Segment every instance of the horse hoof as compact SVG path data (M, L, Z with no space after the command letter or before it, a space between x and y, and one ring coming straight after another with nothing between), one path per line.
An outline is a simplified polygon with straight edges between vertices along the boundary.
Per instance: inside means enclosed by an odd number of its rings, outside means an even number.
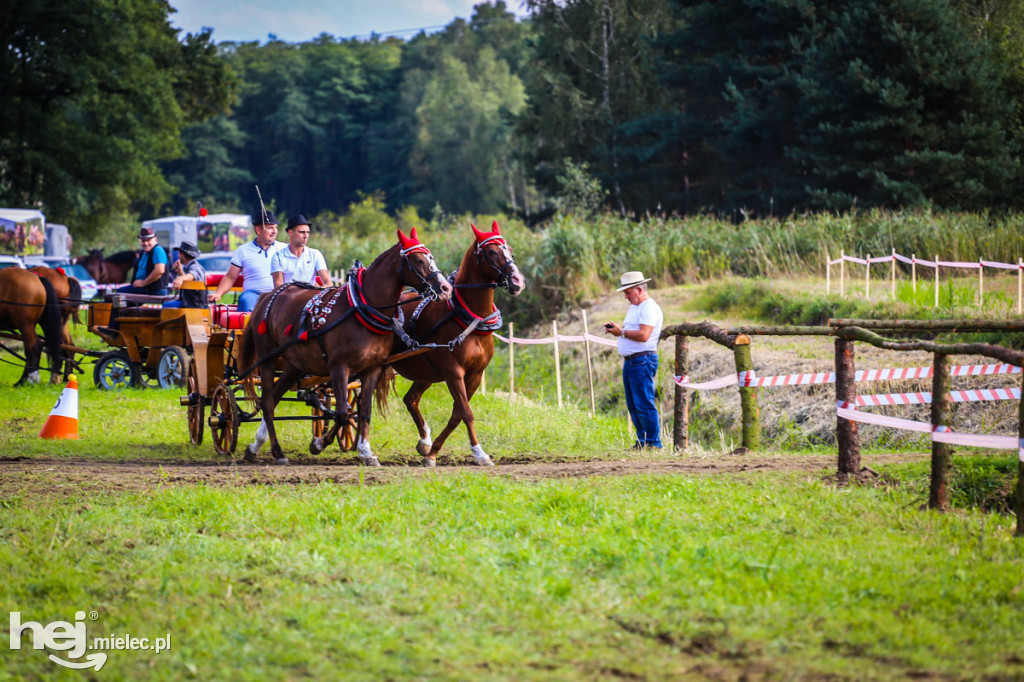
M309 447L309 451L311 455L317 455L321 453L324 449L323 437L316 437L312 439Z
M416 449L417 453L424 457L427 457L432 447L432 441L428 439L422 439L417 442Z
M378 459L375 455L371 455L367 456L360 455L360 459L365 466L375 467L379 467L380 463Z
M257 453L252 450L251 446L247 446L244 453L244 460L247 462L257 462Z
M476 465L481 466L494 466L492 459L487 455L485 454L480 457L476 457L475 460Z
M436 468L436 456L433 457L424 455L422 462L422 465L427 468Z
M284 457L282 457L274 460L274 465L281 466L288 466L289 462L288 458Z

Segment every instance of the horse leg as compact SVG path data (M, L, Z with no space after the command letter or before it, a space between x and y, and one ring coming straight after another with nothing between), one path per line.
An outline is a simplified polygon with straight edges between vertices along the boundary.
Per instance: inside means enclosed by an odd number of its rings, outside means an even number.
M261 401L263 417L253 443L246 448L245 457L246 461L255 461L259 451L265 441L269 438L271 445L271 454L276 465L288 465L288 460L284 455L279 443L274 422L274 416L276 407L284 393L288 390L301 373L289 364L275 383L274 378L274 368L272 364L267 363L260 368L261 386L263 390Z
M26 326L21 329L25 359L25 366L22 376L13 386L22 386L28 383L39 383L39 366L42 353L42 343L35 331L34 326Z
M373 453L368 440L369 426L372 412L374 392L385 368L381 366L368 372L362 382L360 407L357 431L356 451L364 465L371 466L380 466L379 460Z
M314 437L311 441L309 448L310 454L315 455L319 454L334 441L343 424L347 424L349 419L349 406L346 399L349 380L348 367L340 364L330 370L331 383L335 393L336 403L335 421L324 437Z
M422 396L432 384L427 382L415 381L402 399L417 428L420 438L416 446L417 453L425 457L429 452L432 446L431 431L419 408L419 403Z
M465 421L470 425L473 420L473 415L469 405L469 399L464 375L460 373L445 378L453 401L452 413L448 422L433 444L430 452L424 459L424 465L433 466L436 461L437 454L450 434L455 430L460 422ZM493 462L477 443L471 443L473 456L476 463L482 466L492 466ZM471 438L475 438L475 431L470 427Z
M475 420L470 401L480 384L482 379L482 373L468 375L464 377L464 383L466 390L466 397L465 410L463 416L463 420L466 425L472 454L477 464L483 466L493 466L493 462L489 456L485 453L482 447L479 443L475 429Z

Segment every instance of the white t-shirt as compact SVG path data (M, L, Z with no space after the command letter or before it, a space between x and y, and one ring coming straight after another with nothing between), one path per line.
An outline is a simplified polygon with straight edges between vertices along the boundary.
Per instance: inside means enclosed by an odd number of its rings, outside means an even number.
M646 343L628 339L623 335L619 337L617 346L619 354L624 357L636 353L646 351L656 351L663 322L663 314L661 309L653 299L649 298L637 305L631 305L628 309L621 327L624 331L640 329L640 325L648 325L654 328Z
M279 250L287 248L288 244L280 241L273 242L266 250L262 249L255 239L237 248L230 263L240 268L243 279L243 290L264 293L273 289L273 280L271 274L271 261L273 257Z
M284 282L295 281L315 284L315 278L318 271L327 269L325 259L319 250L306 246L300 256L296 257L288 247L276 252L271 261L271 273L282 272Z

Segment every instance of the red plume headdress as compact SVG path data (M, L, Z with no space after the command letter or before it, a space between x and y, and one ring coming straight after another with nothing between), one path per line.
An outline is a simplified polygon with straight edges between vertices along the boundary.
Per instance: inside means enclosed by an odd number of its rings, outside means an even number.
M410 253L418 252L430 254L429 249L423 244L418 239L415 226L407 238L399 228L397 231L402 256L404 256Z
M477 245L477 249L481 248L487 244L492 243L503 245L508 244L500 232L499 227L495 219L492 224L492 232L482 232L475 227L475 224L471 223L471 226L476 237Z

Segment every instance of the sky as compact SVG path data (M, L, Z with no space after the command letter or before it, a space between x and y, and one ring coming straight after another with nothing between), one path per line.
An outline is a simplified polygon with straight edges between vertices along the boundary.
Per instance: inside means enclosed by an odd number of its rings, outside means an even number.
M205 27L213 27L212 39L216 42L267 41L270 34L286 42L307 42L325 31L336 38L368 38L371 33L409 38L425 28L428 33L438 30L458 17L470 19L477 0L185 0L169 0L177 12L170 14L171 25L195 34ZM526 15L518 0L506 0L507 7L521 17Z

